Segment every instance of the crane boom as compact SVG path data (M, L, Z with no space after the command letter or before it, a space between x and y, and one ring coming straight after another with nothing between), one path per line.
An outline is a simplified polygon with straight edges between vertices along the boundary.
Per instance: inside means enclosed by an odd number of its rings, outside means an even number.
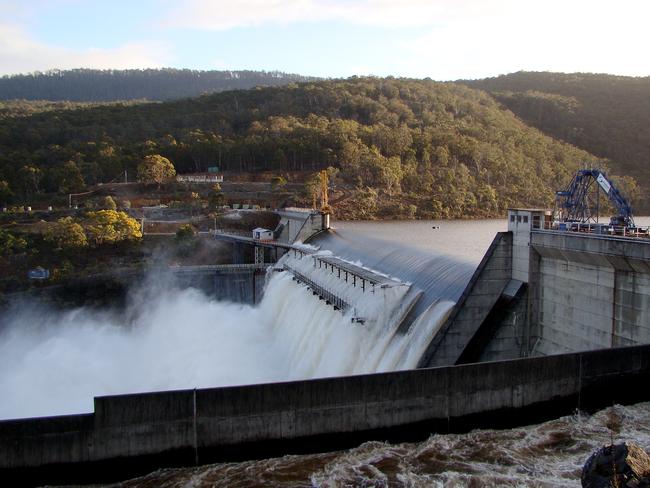
M556 192L556 210L560 221L569 222L597 222L599 215L599 188L602 190L616 209L617 214L611 218L610 224L619 226L634 227L634 222L631 207L627 200L616 187L607 177L605 173L598 169L586 169L577 171L568 187L564 190Z

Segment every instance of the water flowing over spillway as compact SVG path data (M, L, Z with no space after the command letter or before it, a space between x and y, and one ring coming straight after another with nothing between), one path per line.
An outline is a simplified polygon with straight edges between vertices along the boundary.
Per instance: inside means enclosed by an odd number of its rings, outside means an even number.
M424 296L416 305L414 311L416 315L420 315L436 300L457 301L476 267L456 258L403 245L398 245L381 240L362 236L351 232L330 231L317 237L310 243L330 251L335 255L351 261L359 261L369 267L411 283L422 291Z
M314 255L332 255L350 262L393 277L395 282L364 291L326 269L317 268L311 256L300 257L290 252L279 262L299 271L334 293L353 302L356 310L346 313L324 309L318 313L323 315L319 318L312 316L297 327L303 328L296 334L305 334L304 343L309 343L309 336L314 333L324 341L317 341L317 356L305 355L305 360L336 356L338 347L353 355L338 358L335 369L325 369L335 375L375 372L414 368L433 336L448 314L463 290L473 271L472 266L451 258L403 246L392 245L376 239L345 237L332 231L313 241L320 251ZM355 314L365 320L362 326L352 323ZM343 328L335 332L327 324L335 323ZM335 334L350 334L343 343ZM326 371L315 369L314 377L321 376ZM275 293L271 283L266 295ZM291 356L299 356L301 351L295 350ZM314 301L309 295L302 302ZM403 315L413 306L407 317Z
M468 280L473 267L446 258L404 248L394 249L381 259L376 258L378 249L389 250L391 246L375 244L367 248L368 261L363 259L364 249L347 245L334 235L328 241L345 258L394 276L385 279L383 286L363 291L314 267L312 258L298 259L288 254L276 267L289 264L340 295L353 306L348 311L336 310L287 272L269 271L263 299L256 307L213 301L194 289L178 290L158 276L141 289L132 291L127 309L117 314L86 309L58 312L33 306L19 308L4 318L0 333L0 419L92 412L94 396L150 391L237 385L414 368L436 328L446 316ZM416 289L425 292L413 308L417 312L405 330L398 330ZM332 252L320 251L319 255L331 256Z

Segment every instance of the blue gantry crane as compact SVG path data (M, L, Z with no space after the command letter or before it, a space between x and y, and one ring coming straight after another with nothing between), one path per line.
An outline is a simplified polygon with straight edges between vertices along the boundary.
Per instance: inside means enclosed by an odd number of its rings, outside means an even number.
M568 187L564 190L556 192L556 218L561 222L574 222L581 223L598 222L600 209L600 190L602 190L616 209L617 214L611 217L610 226L635 228L631 207L627 200L608 178L605 173L598 169L583 169L576 173Z

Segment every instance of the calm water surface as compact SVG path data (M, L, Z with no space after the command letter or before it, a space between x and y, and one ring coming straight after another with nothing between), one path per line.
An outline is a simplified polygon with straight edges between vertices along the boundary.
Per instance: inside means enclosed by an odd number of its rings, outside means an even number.
M477 265L481 260L497 232L507 231L507 219L485 219L483 220L453 220L401 221L333 221L332 226L335 232L345 235L351 233L436 252L448 255L460 260ZM640 227L650 227L650 216L637 216L634 223ZM606 222L607 218L600 220Z
M400 244L447 255L477 265L492 241L496 233L507 230L507 223L506 219L469 220L454 220L450 221L438 220L414 221L334 221L332 226L336 232L344 235L351 233Z

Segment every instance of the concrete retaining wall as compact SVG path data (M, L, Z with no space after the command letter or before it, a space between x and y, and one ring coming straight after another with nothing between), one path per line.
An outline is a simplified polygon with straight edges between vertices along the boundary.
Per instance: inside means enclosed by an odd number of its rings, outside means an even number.
M512 302L508 306L502 315L501 320L492 338L484 345L481 353L477 360L481 362L508 359L513 359L527 356L528 314L529 294L529 290L525 289L523 293Z
M371 438L399 440L423 438L434 432L462 431L475 426L487 427L520 424L573 412L576 408L589 409L613 404L650 399L650 390L642 387L650 378L650 345L628 348L516 360L380 374L250 386L169 392L95 398L95 414L0 422L0 477L18 476L25 484L97 481L122 478L160 466L184 464L346 447Z
M432 341L420 363L420 367L563 353L650 343L650 240L587 235L574 232L534 231L524 230L521 236L504 233L497 236L449 318ZM529 279L523 292L499 311L502 291L510 279L518 277ZM521 263L527 253L527 263Z
M539 263L535 286L536 307L533 313L538 339L532 354L551 354L592 349L650 343L650 243L644 240L580 235L576 233L533 232L530 236L534 257Z
M500 296L503 290L512 277L512 233L498 233L493 241L447 321L441 327L439 331L433 338L431 343L420 361L418 367L425 367L455 364L466 346L478 329Z

